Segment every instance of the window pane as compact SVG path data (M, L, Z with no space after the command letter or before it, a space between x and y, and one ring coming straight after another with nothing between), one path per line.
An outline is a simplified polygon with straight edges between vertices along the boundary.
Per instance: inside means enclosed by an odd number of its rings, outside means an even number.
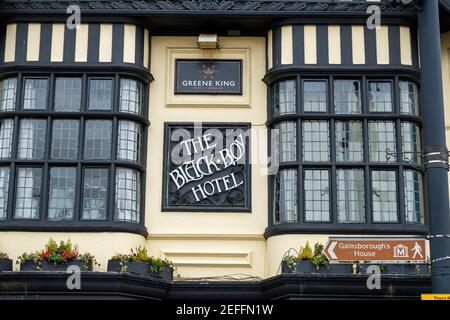
M329 174L328 170L305 170L304 186L305 192L304 191L305 199L305 221L319 222L323 221L328 222L330 219L329 184Z
M276 116L288 114L296 114L296 87L295 80L289 80L287 81L280 82L274 85L273 90L273 115Z
M275 177L274 186L274 223L282 223L297 222L297 171L293 169L279 171L281 172Z
M12 136L13 134L14 120L10 119L2 119L4 120L0 120L0 159L6 159L11 158Z
M388 160L386 151L389 150L389 152L396 152L396 143L395 126L394 122L390 121L380 121L378 122L369 122L369 134L370 156L370 160L373 162L394 162L396 161L395 157L390 157Z
M48 79L26 79L25 82L24 103L23 108L26 110L45 110L47 107L47 103Z
M87 168L84 170L83 193L83 200L82 219L93 220L105 220L106 218L107 203L108 197L108 169L104 168Z
M401 113L408 114L419 115L418 89L416 84L412 82L406 81L400 81L400 95L401 109Z
M359 162L363 161L363 144L362 123L358 121L336 121L335 127L336 129L336 157L337 161L346 162Z
M6 219L7 208L8 200L9 182L10 168L8 167L0 167L0 220L2 220Z
M329 136L328 121L303 121L303 160L306 161L321 162L325 162L330 161L329 142Z
M120 104L119 111L126 112L136 114L142 114L143 92L143 87L141 83L137 81L128 79L121 79L120 84Z
M297 156L296 153L296 122L285 122L278 124L275 128L279 130L279 144L278 148L280 156L280 161L283 162L296 161Z
M17 182L16 191L15 210L14 215L15 219L39 219L40 214L41 196L41 192L42 188L41 184L42 178L42 168L22 168L17 169Z
M338 221L342 223L361 223L365 222L365 213L364 190L364 173L362 169L357 169L355 170L337 170L337 199Z
M81 105L82 78L57 78L55 86L55 111L80 111Z
M76 168L69 168L59 167L50 169L50 190L48 214L50 220L69 220L73 219L74 213L76 178Z
M418 172L410 170L405 170L404 174L405 194L405 207L406 221L413 223L424 223L423 188L422 175Z
M111 154L112 122L108 120L87 120L86 123L85 144L84 149L84 159L111 159Z
M350 114L361 113L361 103L360 82L357 80L335 80L334 83L334 95L335 113L340 114Z
M369 82L369 106L370 112L393 112L392 101L392 90L390 82Z
M421 151L420 138L420 131L418 125L413 123L407 122L402 122L402 136L403 150L404 154L403 157L403 161L408 162L421 163L420 155L417 153Z
M111 110L112 102L112 80L108 79L91 79L89 87L90 88L89 97L89 110Z
M28 119L23 119L20 123L19 142L18 157L21 159L25 159L29 160L34 159L43 159L45 154L46 132L46 120Z
M140 159L141 133L141 125L137 123L130 121L119 121L118 143L117 156L118 159L128 160L138 162Z
M304 89L304 112L327 112L327 81L306 81L303 83Z
M126 221L139 223L140 219L140 175L138 171L124 168L118 168L116 172L116 204L115 221Z
M395 171L372 171L372 190L373 222L398 222L397 194L397 179Z
M54 120L53 124L52 137L52 148L51 155L52 159L61 159L74 160L78 158L78 150L79 128L79 120Z
M0 81L0 111L11 111L15 110L16 101L17 85L17 78L7 78L9 79L4 79Z

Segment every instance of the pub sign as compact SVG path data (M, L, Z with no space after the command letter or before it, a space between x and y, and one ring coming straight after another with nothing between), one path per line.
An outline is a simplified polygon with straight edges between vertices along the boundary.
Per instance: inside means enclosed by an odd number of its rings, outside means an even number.
M175 94L217 94L242 95L242 60L198 60L176 59Z
M197 123L165 123L164 166L164 186L162 211L250 211L250 173L249 156L250 128L249 124Z

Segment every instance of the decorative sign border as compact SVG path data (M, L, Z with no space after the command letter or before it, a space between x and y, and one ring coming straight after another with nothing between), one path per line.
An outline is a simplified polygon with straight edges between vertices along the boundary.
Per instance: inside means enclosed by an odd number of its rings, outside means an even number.
M187 201L180 201L179 204L170 203L170 197L174 197L174 183L169 174L178 166L169 163L171 158L172 146L173 141L170 141L170 135L172 130L177 129L184 129L193 132L195 125L194 123L166 122L164 126L163 184L162 201L161 211L175 211L180 212L184 211L193 212L251 212L251 176L250 153L250 135L245 136L243 141L245 145L245 160L243 164L237 164L225 169L221 169L215 173L197 181L196 184L188 186L198 188L202 184L216 178L220 178L228 173L238 171L243 173L242 179L238 179L239 188L229 190L237 192L244 199L237 205L232 203L226 199L224 201L224 191L221 198L214 193L211 197L218 197L212 201L208 199L201 204L192 204ZM227 129L240 129L250 133L251 123L201 123L202 129L202 133L209 129L217 129L223 131ZM224 174L221 176L213 175L223 170ZM232 183L233 179L231 176L230 180ZM198 191L197 194L202 195ZM218 203L215 205L216 199Z
M175 94L186 94L209 95L243 95L243 61L235 59L175 59L175 73L174 82ZM190 89L182 88L181 83L182 75L180 74L183 63L194 63L203 64L202 69L197 72L202 73L204 84L210 84L210 86L206 85L201 85L193 86L197 89ZM219 66L223 64L238 64L238 70L236 79L226 79L220 78L218 79L214 78L216 73L220 76L220 70L216 70L214 66ZM220 85L227 84L232 81L237 82L237 90L218 89ZM198 82L203 81L199 78L195 78L192 74L192 81ZM208 64L215 64L211 67L206 65Z

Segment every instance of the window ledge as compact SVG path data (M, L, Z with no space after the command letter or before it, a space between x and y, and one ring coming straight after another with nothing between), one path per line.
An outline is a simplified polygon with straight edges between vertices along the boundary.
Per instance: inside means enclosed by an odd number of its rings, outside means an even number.
M93 232L91 233L99 232L120 232L138 234L147 237L148 233L146 227L140 224L117 222L88 221L74 222L61 222L37 221L31 220L29 221L22 221L6 222L0 221L0 231L16 231L39 232Z
M393 235L427 235L429 232L429 228L427 225L417 224L380 223L376 224L357 224L317 223L306 223L302 224L298 223L285 223L283 224L273 225L266 228L264 235L266 239L273 236L288 234L350 234Z

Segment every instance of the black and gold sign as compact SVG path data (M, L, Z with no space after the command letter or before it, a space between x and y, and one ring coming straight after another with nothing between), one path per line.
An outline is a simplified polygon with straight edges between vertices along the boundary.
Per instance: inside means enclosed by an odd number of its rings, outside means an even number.
M175 94L231 94L238 95L242 94L242 60L186 60L176 59Z
M163 210L178 211L243 211L248 212L250 208L250 193L249 136L250 124L233 124L203 123L200 127L196 124L186 123L166 123L165 128L165 157Z

